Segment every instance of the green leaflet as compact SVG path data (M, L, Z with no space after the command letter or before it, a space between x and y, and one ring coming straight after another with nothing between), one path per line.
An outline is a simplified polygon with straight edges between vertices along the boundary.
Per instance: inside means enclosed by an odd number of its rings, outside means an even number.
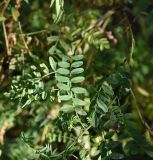
M98 107L102 109L105 113L108 112L108 108L104 102L99 98L98 97L97 102Z
M84 70L83 68L75 68L77 69L73 69L71 72L71 74L79 74L85 71Z
M67 101L71 99L71 96L69 95L63 95L58 97L59 99L59 100L63 101Z
M69 78L64 76L56 76L56 80L60 82L69 82Z
M55 45L51 47L48 52L51 56L52 55L55 53L56 49L56 45Z
M67 68L70 67L70 63L63 61L62 61L58 63L58 66L63 68Z
M57 36L51 36L47 38L49 40L47 41L53 42L59 40L59 37Z
M35 70L37 69L37 67L33 65L29 67L32 69Z
M78 98L73 98L73 101L74 105L79 106L84 106L85 104L86 103L82 100Z
M61 90L69 91L70 89L69 85L68 85L61 83L57 83L57 87Z
M20 13L16 8L12 7L11 11L13 19L16 21L18 21L18 19L20 15Z
M84 81L85 79L85 78L81 76L79 77L75 77L71 79L71 82L74 83L79 83Z
M71 105L66 104L64 105L60 108L60 111L67 113L73 112L74 111L74 107Z
M58 70L57 68L57 72L62 75L68 75L70 73L68 69L63 68L59 68Z
M47 92L43 91L42 94L42 99L45 100L47 96Z
M71 89L74 93L79 94L83 94L87 92L86 89L85 89L81 87L75 87Z
M103 91L107 94L111 96L115 95L114 94L113 90L108 86L104 84L102 86Z
M47 64L42 63L41 62L40 67L43 68L43 72L46 74L50 73L49 72L49 70L47 66L45 65Z
M65 50L66 51L68 51L68 44L67 44L62 40L59 41L61 45Z
M54 72L56 69L56 63L52 57L49 57L49 61L50 65Z
M82 116L86 116L87 114L84 110L80 109L77 109L74 111L78 112L76 113Z
M76 55L71 58L76 61L81 60L82 60L84 56L82 55Z
M76 68L77 68L83 65L83 61L78 61L73 63L72 62L71 67Z

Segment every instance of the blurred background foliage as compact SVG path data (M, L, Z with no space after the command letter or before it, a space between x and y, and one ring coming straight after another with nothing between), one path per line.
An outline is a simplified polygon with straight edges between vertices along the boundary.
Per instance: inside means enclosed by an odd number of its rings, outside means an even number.
M104 160L108 159L151 160L153 157L153 95L153 2L150 0L104 0L59 0L60 8L56 5L57 1L45 0L2 0L0 3L0 159L5 160L55 159L93 159ZM64 54L71 56L72 52L70 46L75 46L77 54L84 54L84 70L85 82L82 86L89 91L85 100L85 111L80 114L88 114L88 119L82 118L77 119L72 113L68 114L59 114L60 107L57 102L56 84L56 80L52 76L46 78L42 69L44 65L40 66L40 64L45 64L49 68L49 62L48 58L52 56L56 62L59 62ZM93 103L96 103L94 98L98 92L96 89L102 85L102 82L110 84L113 94L111 98L114 104L120 106L119 112L123 112L125 126L122 129L122 122L117 122L117 126L107 126L109 120L108 115L104 115L104 122L106 122L103 132L109 137L106 133L115 132L114 136L103 141L100 137L102 121L97 119L104 114L99 111L95 111ZM73 141L78 133L75 120L82 125L87 125L94 116L96 125L89 128L86 134L91 136L91 146L90 154L86 151L82 145L73 143ZM33 79L39 77L39 74L45 77L41 84L30 80L29 77ZM20 96L25 88L24 97ZM110 151L115 153L110 156ZM83 138L89 138L84 136ZM119 141L119 143L113 142Z

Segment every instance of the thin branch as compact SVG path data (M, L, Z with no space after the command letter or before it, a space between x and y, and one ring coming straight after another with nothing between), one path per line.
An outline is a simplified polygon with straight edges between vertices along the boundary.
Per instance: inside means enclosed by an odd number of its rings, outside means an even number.
M6 30L5 22L3 21L2 23L4 35L6 45L7 55L10 56L11 54L10 50L9 49L9 44ZM0 16L3 16L5 11L7 8L10 2L10 0L9 0L4 3L4 7L2 9L0 13Z
M20 36L29 36L38 34L48 32L50 30L39 30L41 31L37 31L29 33L24 33L18 35Z
M9 49L9 44L6 30L5 22L3 21L2 23L4 35L6 47L8 57L9 55L10 57L11 53Z
M20 21L19 23L18 23L21 35L22 40L26 49L28 50L29 54L31 54L31 52L24 38L24 35L22 29Z

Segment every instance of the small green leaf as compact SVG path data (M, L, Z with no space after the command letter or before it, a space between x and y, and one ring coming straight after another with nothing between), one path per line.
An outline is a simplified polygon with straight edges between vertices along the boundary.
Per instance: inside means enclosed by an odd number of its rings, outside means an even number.
M86 89L85 89L81 87L75 87L71 89L74 93L79 94L83 94L87 92Z
M59 99L59 100L63 101L67 101L71 99L72 97L69 95L63 95L58 97Z
M51 0L50 7L52 7L53 3L54 5L55 0Z
M66 50L64 51L68 51L68 45L62 40L60 40L60 41L61 46Z
M48 52L51 56L52 55L55 53L56 49L56 45L55 45L51 47Z
M50 36L49 38L48 36L48 41L52 42L60 40L59 39L59 37L57 36Z
M82 60L84 56L82 55L76 55L71 58L76 61L81 60Z
M72 62L71 67L76 68L77 68L83 65L83 61L78 61L73 63Z
M44 69L43 72L46 74L50 73L49 72L49 70L47 66L45 65L47 64L42 63L41 62L40 67Z
M102 109L105 113L108 112L108 108L104 102L99 98L98 97L97 102L98 107Z
M33 71L33 73L36 77L40 78L41 77L41 73L39 72L37 72Z
M74 107L71 105L66 104L60 108L60 111L67 113L73 112L74 111Z
M54 72L56 69L56 63L52 57L49 57L49 61L50 65Z
M68 69L63 68L59 68L58 70L57 68L57 72L60 74L64 75L68 75L70 73Z
M71 72L71 74L79 74L85 71L84 70L83 68L75 68L77 69L73 69Z
M56 76L56 80L60 82L69 82L69 78L64 76Z
M45 100L47 96L47 92L43 91L42 94L42 99Z
M7 19L5 18L6 17L0 16L0 22L3 21L5 21Z
M110 95L111 96L115 95L114 94L113 90L108 86L104 84L103 83L102 88L106 94Z
M77 114L81 115L82 116L86 116L88 114L86 112L81 109L76 109Z
M84 106L85 104L86 103L82 100L78 98L73 98L73 102L75 106Z
M35 70L37 69L37 67L33 65L29 67L32 69Z
M16 8L12 7L11 11L13 19L16 21L18 21L18 16L19 18L20 14L19 12Z
M85 78L81 76L79 77L75 77L71 79L71 82L74 83L79 83L84 81L85 79Z
M67 62L61 61L63 62L59 62L58 65L59 67L66 68L70 67L70 64Z
M57 83L57 87L61 90L69 91L70 89L69 85L68 85L61 83Z
M23 108L32 103L32 100L30 99L28 99L24 105L21 107Z

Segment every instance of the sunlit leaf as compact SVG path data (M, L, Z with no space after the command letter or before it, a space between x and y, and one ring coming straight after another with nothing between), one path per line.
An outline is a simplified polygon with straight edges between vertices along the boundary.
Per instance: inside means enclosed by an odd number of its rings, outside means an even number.
M70 67L70 64L67 62L61 61L63 62L59 62L58 65L59 67L66 68Z
M81 76L79 77L75 77L71 79L71 82L74 83L79 83L84 81L85 79L85 78Z
M76 68L77 68L83 65L83 61L75 61L77 62L73 62L71 65L71 67Z
M84 70L83 68L75 68L77 69L73 69L71 72L71 74L79 74L85 71Z
M70 73L68 69L62 68L60 68L56 70L59 74L66 75L68 75Z
M49 61L50 65L54 72L56 69L56 63L52 57L49 57Z
M69 82L69 78L64 76L56 76L56 80L60 82Z
M65 90L66 91L70 90L70 89L69 85L68 85L61 83L57 83L57 87L61 90Z

